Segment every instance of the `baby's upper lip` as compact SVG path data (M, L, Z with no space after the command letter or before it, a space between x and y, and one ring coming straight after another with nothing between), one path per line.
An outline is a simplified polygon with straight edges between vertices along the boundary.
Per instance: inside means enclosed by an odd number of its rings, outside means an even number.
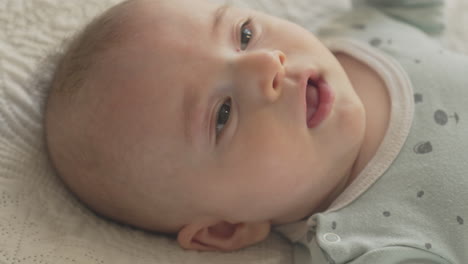
M320 80L320 75L318 71L314 69L311 69L304 71L301 76L300 87L300 99L302 102L303 107L305 116L307 113L307 107L306 96L307 88L309 81L316 83Z
M301 77L301 81L300 84L304 92L304 97L305 95L305 91L307 87L307 85L309 81L310 80L314 82L318 82L320 79L320 75L318 71L313 69L312 69L304 72Z

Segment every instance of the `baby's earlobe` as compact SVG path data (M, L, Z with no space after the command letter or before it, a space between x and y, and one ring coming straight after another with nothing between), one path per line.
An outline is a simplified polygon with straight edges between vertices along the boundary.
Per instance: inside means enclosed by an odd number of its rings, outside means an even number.
M206 251L225 251L227 252L236 250L250 246L264 240L268 235L271 227L269 222L253 223L243 223L233 224L225 221L221 221L208 226L203 226L187 225L178 233L178 241L181 246L186 249Z

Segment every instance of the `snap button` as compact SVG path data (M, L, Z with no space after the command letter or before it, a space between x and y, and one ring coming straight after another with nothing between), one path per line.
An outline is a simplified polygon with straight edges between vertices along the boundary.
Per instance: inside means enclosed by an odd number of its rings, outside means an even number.
M336 243L341 241L341 239L337 234L331 233L325 233L323 237L325 241L329 242L330 243Z

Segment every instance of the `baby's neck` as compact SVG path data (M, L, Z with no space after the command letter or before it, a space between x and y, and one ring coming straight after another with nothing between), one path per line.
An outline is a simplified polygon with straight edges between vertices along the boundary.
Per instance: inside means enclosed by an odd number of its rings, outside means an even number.
M366 123L364 139L357 159L351 172L350 177L345 187L347 187L359 174L373 157L376 153L385 135L388 125L390 117L391 103L387 87L385 83L377 73L370 67L358 60L344 53L334 54L345 70L356 92L360 98L364 106L366 118Z

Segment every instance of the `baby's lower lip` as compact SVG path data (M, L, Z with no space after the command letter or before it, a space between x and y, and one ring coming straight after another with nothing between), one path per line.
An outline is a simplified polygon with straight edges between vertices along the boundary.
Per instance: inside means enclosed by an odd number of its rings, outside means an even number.
M306 123L308 128L315 128L320 124L327 118L331 111L334 101L334 95L333 91L326 81L321 78L315 83L315 88L309 87L305 89L317 89L316 93L318 97L315 111L312 111L309 109L309 115L307 115L307 111L311 106L307 106L307 101L306 104Z

